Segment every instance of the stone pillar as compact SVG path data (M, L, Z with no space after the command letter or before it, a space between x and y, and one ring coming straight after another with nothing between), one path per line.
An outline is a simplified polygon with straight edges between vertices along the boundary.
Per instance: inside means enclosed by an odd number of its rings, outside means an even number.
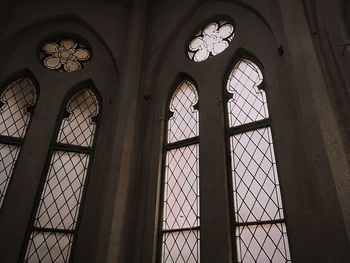
M120 104L118 112L118 121L115 133L115 142L112 146L114 150L113 158L115 161L111 163L111 167L110 171L113 175L109 178L117 177L116 181L117 189L116 193L114 197L113 217L109 240L108 253L106 262L130 262L128 253L130 245L128 241L131 236L135 234L128 232L134 230L130 224L128 217L130 207L133 203L132 196L135 180L138 151L138 146L137 142L139 137L138 120L137 115L140 90L142 86L142 70L146 30L148 6L148 1L142 0L135 0L131 7L128 34L125 40L125 58L121 71Z
M350 171L346 159L346 152L339 132L341 124L336 122L336 116L327 92L327 86L310 32L302 2L302 0L279 0L282 24L281 24L284 35L285 58L295 94L301 133L299 146L305 153L305 160L299 160L297 164L306 168L298 176L301 182L300 193L307 208L304 212L304 218L300 218L295 222L289 222L296 225L291 233L292 258L294 262L344 262L350 257L349 243L350 223L346 207L350 204L350 195L345 193L345 185L349 180ZM298 233L298 224L307 228L306 233ZM300 237L305 238L301 243Z

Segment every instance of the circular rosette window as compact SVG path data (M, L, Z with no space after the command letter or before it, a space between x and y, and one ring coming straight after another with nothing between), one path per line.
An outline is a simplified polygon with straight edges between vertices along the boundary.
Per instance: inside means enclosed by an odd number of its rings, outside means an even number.
M208 24L196 34L190 42L188 46L188 55L190 59L196 62L204 61L211 57L215 56L224 51L228 47L234 36L234 26L230 22L223 20L212 22Z
M69 38L62 38L51 41L47 41L42 44L39 51L39 56L40 60L45 67L51 70L62 72L74 72L78 71L82 69L88 64L91 59L92 52L90 48L86 45L75 39Z

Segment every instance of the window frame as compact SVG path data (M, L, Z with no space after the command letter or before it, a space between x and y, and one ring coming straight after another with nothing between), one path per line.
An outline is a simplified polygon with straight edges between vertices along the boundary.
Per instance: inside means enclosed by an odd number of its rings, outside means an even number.
M34 224L39 207L41 199L45 186L45 182L47 178L51 163L52 158L55 151L62 151L88 155L89 159L85 178L85 182L83 186L81 201L77 213L76 224L74 230L65 230L51 231L51 233L63 233L72 234L72 242L67 263L73 261L76 244L79 238L79 230L82 219L85 202L89 185L89 180L91 176L94 159L94 155L99 133L99 127L102 119L103 109L102 98L98 90L95 86L92 80L88 79L81 82L69 89L62 100L59 112L56 117L56 121L51 138L50 146L43 168L39 185L37 190L34 204L31 210L32 210L26 233L22 245L20 257L19 256L20 262L24 262L26 255L32 232L37 230L39 232L50 232L45 228L39 228L34 226ZM91 147L73 145L65 144L57 142L58 136L63 119L67 117L67 107L70 100L76 95L88 88L96 97L99 108L98 115L92 118L96 125L95 133L93 136L93 142Z
M0 135L0 143L3 144L20 147L17 157L13 165L12 175L9 181L1 204L0 205L0 214L5 203L7 199L7 192L10 187L13 180L14 176L16 176L16 169L19 161L21 157L22 149L25 143L28 132L29 132L35 111L37 105L40 97L40 89L38 81L35 77L28 69L24 69L16 72L11 75L7 78L4 81L0 82L0 96L4 92L7 87L13 83L23 78L30 80L33 85L34 90L36 98L32 106L27 107L28 112L30 113L30 117L27 125L25 129L25 133L22 138L18 137Z
M200 138L199 123L200 119L199 110L199 103L200 97L198 85L194 79L185 73L180 73L176 78L173 85L169 90L167 96L165 104L165 115L164 122L162 126L164 127L162 136L163 138L161 154L161 163L160 194L158 214L157 227L157 235L156 242L157 246L156 251L156 263L162 263L162 259L163 235L166 233L185 231L190 231L195 230L200 232L200 222L199 226L191 228L184 228L173 230L168 230L164 231L162 226L163 226L164 199L165 187L166 165L166 160L167 152L172 150L190 146L195 145L200 145ZM192 107L198 111L198 135L193 137L184 139L170 143L168 143L168 133L169 121L172 116L170 108L171 101L173 96L175 92L182 82L186 81L190 82L196 90L198 99L197 103ZM199 189L199 193L198 204L200 208L200 187ZM198 152L198 164L199 162L199 150ZM200 244L199 246L199 255L200 253ZM198 165L198 171L200 168ZM199 219L200 217L200 211L199 213ZM200 180L199 183L200 186Z
M230 61L230 65L223 77L224 78L222 92L223 90L223 102L224 122L225 144L226 165L228 186L228 197L230 220L230 229L232 241L232 252L234 262L238 262L237 245L236 229L241 226L243 227L251 225L255 225L258 226L266 224L285 224L285 228L288 229L288 222L282 190L281 191L280 172L277 154L275 148L271 114L268 90L266 83L266 76L264 67L260 61L252 53L240 47L233 55L233 59ZM255 131L264 128L270 128L272 145L276 161L276 168L281 196L280 204L282 204L283 214L284 214L283 219L279 219L259 221L237 223L236 219L234 194L233 173L232 161L230 143L230 137L239 134ZM229 121L228 102L230 98L230 94L227 90L227 86L229 82L229 76L239 62L245 59L256 64L260 70L263 77L262 82L256 87L260 90L264 90L266 98L266 106L268 109L269 114L267 118L260 120L247 123L236 126L230 127ZM292 259L292 254L289 235L287 235L289 255Z

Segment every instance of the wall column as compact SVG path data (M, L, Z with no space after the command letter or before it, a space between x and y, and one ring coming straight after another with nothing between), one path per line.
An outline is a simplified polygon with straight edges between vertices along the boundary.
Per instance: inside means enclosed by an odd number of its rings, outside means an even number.
M142 71L146 30L148 6L148 1L142 0L135 0L131 8L128 32L125 42L126 51L122 67L121 78L122 80L120 90L120 106L118 112L118 121L115 133L115 142L113 146L113 154L109 178L115 178L117 190L114 196L113 215L108 247L108 253L106 262L129 262L130 255L127 253L133 250L131 242L135 229L130 223L130 209L133 209L133 189L135 185L136 168L138 152L139 126L138 118L139 96L142 85ZM109 210L105 213L111 213Z
M297 109L300 133L299 146L305 154L304 160L300 160L295 164L300 172L298 176L301 183L299 190L304 200L305 205L304 218L289 221L294 231L290 231L292 250L295 262L304 262L305 254L309 255L312 262L345 262L350 256L349 244L350 222L344 222L344 218L350 218L344 214L349 203L350 195L344 193L344 184L348 182L350 173L346 158L346 154L339 130L339 125L327 91L327 86L311 35L303 7L302 0L278 0L281 14L282 28L284 32L284 40L285 58L291 81ZM305 237L304 245L309 244L308 250L299 242L293 242L293 235ZM302 224L308 231L301 233L301 228Z

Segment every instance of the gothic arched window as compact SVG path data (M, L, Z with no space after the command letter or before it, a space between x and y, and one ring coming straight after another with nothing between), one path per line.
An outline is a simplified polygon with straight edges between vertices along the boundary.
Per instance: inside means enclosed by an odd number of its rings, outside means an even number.
M254 62L246 59L240 59L229 74L226 88L228 128L228 142L230 151L231 165L230 178L232 182L233 194L232 202L234 213L233 221L235 237L234 243L238 262L291 262L286 228L278 177L266 97L265 93L261 88L263 77L261 70Z
M1 95L0 96L0 209L1 209L14 169L17 158L24 142L24 138L37 100L37 90L33 82L29 77L23 76L0 88Z
M199 121L198 100L198 93L194 84L188 80L183 80L177 87L173 94L170 102L168 114L166 143L164 146L164 151L165 157L163 161L163 192L162 201L160 234L159 241L161 248L159 262L199 262Z
M100 104L98 99L94 92L89 88L85 88L72 96L68 102L60 119L60 126L55 136L56 140L52 146L49 156L49 164L45 174L45 180L41 192L40 199L37 204L30 236L25 255L24 262L69 262L70 256L78 222L79 213L93 152L94 139L96 134L98 116L100 115Z

